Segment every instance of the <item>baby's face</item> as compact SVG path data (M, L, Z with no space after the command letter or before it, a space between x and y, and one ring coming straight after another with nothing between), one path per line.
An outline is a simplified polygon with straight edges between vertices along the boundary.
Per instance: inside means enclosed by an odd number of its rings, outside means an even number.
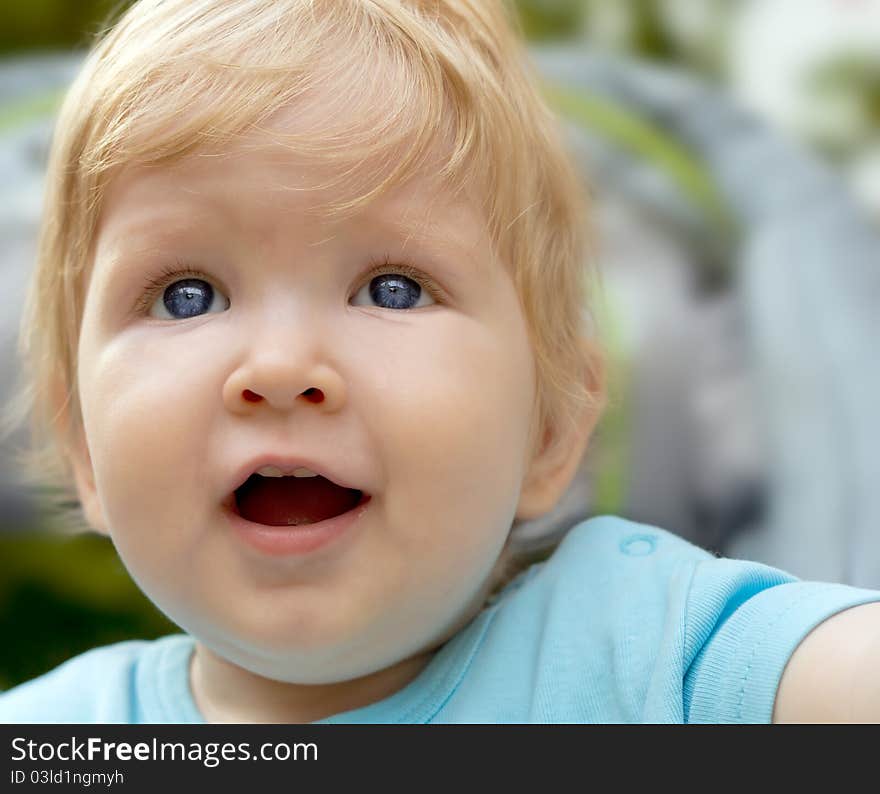
M112 181L99 227L83 319L78 372L83 418L95 489L88 516L109 533L134 579L164 612L213 651L245 669L280 680L308 683L337 681L379 670L437 643L476 609L514 518L529 463L529 435L536 384L533 357L514 284L493 252L475 207L466 200L453 200L426 176L417 178L353 217L335 220L308 211L334 195L330 190L296 190L324 176L268 143L260 149L234 148L221 157L190 157L172 167L131 169ZM343 520L303 527L263 526L236 515L234 490L263 463L273 462L307 467L365 495ZM369 268L388 259L379 275Z

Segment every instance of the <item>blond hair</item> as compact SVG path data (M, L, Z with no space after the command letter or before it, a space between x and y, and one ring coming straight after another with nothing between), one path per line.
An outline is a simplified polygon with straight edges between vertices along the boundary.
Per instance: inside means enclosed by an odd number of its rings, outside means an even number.
M267 130L270 117L327 84L341 85L337 104L351 114L325 113L322 127L280 136L296 153L338 165L340 183L368 161L376 164L362 191L325 210L342 213L355 210L423 168L440 140L448 147L438 175L452 191L479 184L488 231L515 282L531 337L538 379L535 413L538 431L571 423L586 404L601 410L604 388L600 356L586 351L590 273L587 267L588 217L584 186L565 146L557 120L544 103L515 18L501 0L139 0L98 40L70 89L57 119L48 167L46 197L37 260L23 312L20 340L22 386L9 414L13 427L30 419L31 445L20 457L24 473L59 505L77 506L70 458L82 431L77 379L77 351L96 228L108 181L127 165L168 163L192 153L214 149L257 130ZM390 71L380 109L356 79L363 63L381 64ZM595 389L585 388L584 370L588 367ZM348 118L367 118L368 124L346 124Z

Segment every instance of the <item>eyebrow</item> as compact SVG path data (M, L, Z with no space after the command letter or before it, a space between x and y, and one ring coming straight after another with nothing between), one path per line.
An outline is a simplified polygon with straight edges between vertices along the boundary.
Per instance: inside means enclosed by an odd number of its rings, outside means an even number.
M407 222L384 213L380 213L372 216L371 220L380 227L388 229L391 233L403 239L403 250L413 240L416 246L421 245L438 251L445 255L452 254L458 256L463 254L468 263L474 265L478 272L482 272L488 266L483 257L478 256L479 240L466 242L453 233L451 236L441 231L448 226L429 217L418 217L415 222Z
M167 205L158 211L139 212L134 219L114 229L109 241L110 251L118 252L121 243L125 244L124 249L126 256L132 253L141 254L161 250L162 244L186 233L201 223L200 215L209 215L205 210L190 209L185 221ZM130 245L131 241L145 243L133 250Z
M357 223L366 222L371 229L377 229L401 241L402 251L407 252L411 243L429 254L434 253L429 262L447 274L451 285L469 272L484 276L488 271L490 257L479 256L480 239L463 241L460 235L446 231L455 220L446 215L438 220L431 216L432 200L425 208L428 212L395 212L393 207L367 207L363 213L350 219ZM168 256L175 254L172 250L175 240L204 224L203 218L216 222L219 216L229 218L230 204L219 196L196 196L202 200L187 203L191 207L187 212L185 221L181 220L179 212L167 205L158 211L140 213L132 220L115 230L110 242L106 265L107 272L127 273L129 266L134 270L140 257L148 255ZM333 239L337 236L335 232L310 245L315 246ZM453 264L463 258L466 267L457 267ZM454 205L460 211L465 210L463 205ZM347 219L342 219L341 225L345 225ZM440 207L441 216L446 208Z

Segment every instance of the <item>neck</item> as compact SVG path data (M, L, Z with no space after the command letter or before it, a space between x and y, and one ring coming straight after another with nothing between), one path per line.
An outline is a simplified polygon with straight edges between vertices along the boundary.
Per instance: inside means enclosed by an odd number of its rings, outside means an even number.
M196 643L190 674L191 687L196 704L206 721L210 723L272 723L295 724L312 722L384 699L407 685L423 670L434 652L428 651L404 660L392 666L360 678L335 683L306 685L288 683L265 678L227 661L200 643Z

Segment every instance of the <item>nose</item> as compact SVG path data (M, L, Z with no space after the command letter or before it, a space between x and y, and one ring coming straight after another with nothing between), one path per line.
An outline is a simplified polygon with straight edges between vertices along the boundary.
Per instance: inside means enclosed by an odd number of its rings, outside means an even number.
M272 350L264 350L252 354L232 371L223 386L223 401L229 411L236 414L248 414L262 407L270 407L280 412L289 411L297 404L313 404L319 406L322 412L334 412L340 410L346 401L346 383L335 366L307 357L299 347L279 345L276 340Z

